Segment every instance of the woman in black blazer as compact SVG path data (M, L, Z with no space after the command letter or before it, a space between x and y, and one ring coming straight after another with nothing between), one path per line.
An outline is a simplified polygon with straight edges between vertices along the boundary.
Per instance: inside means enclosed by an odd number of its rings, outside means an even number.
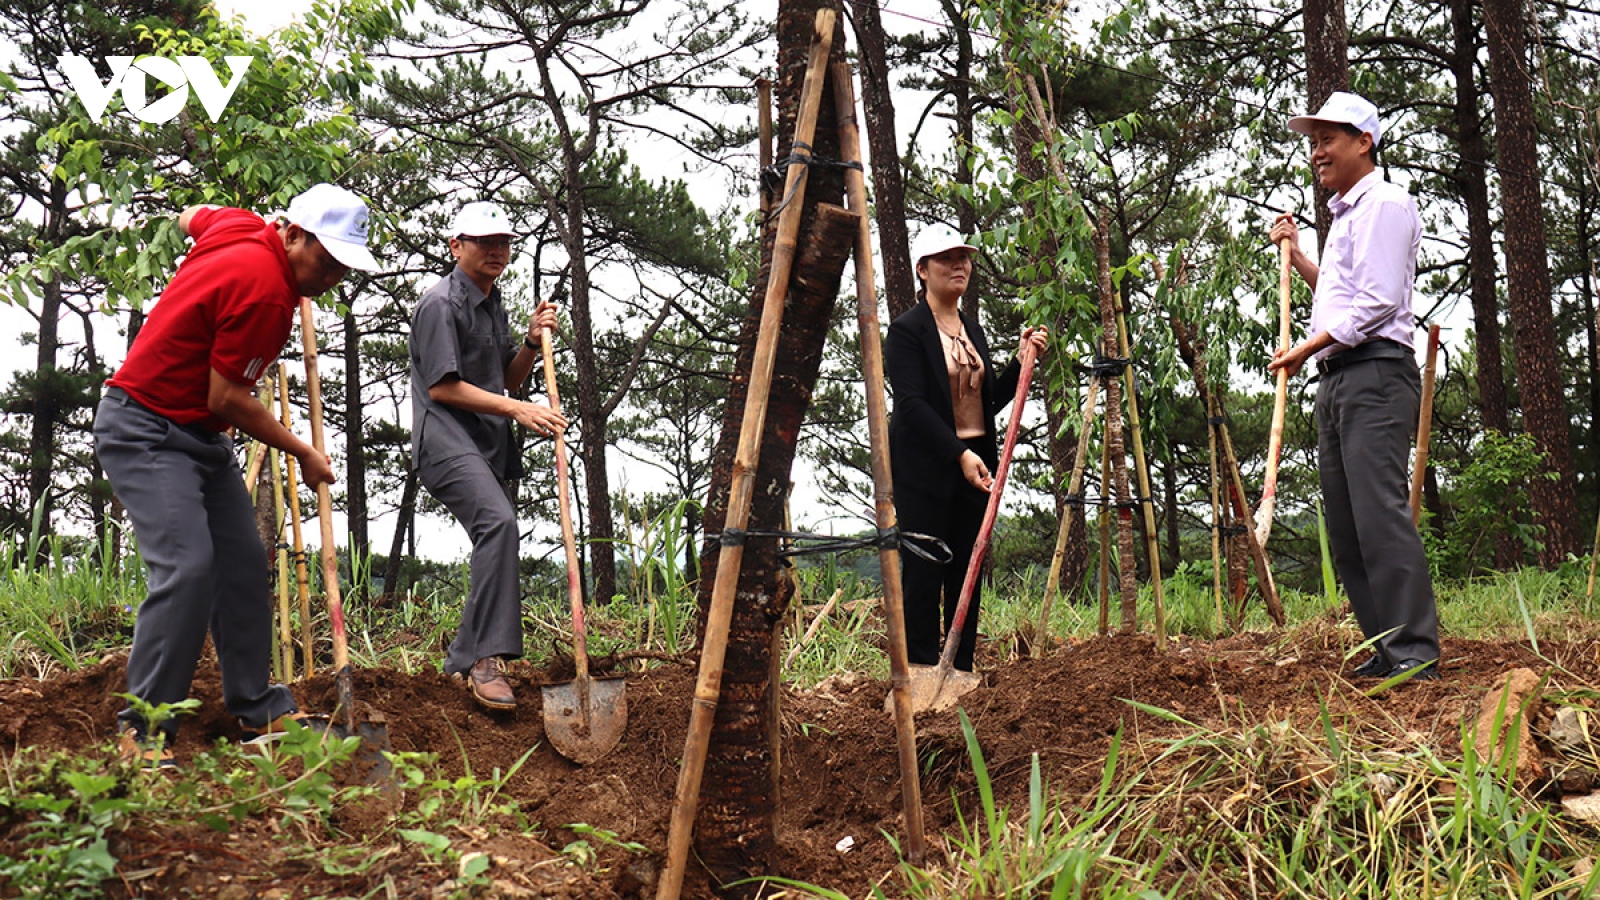
M946 224L926 227L911 247L922 288L918 304L891 322L885 347L886 369L895 403L889 430L897 522L903 529L939 537L951 548L952 561L944 566L907 553L901 556L906 633L910 662L930 665L938 663L944 630L950 625L988 500L997 454L995 416L1012 398L1021 369L1015 358L996 377L982 327L959 312L958 303L972 276L974 247ZM974 593L954 662L957 669L972 671L980 597ZM1021 338L1043 353L1047 337L1045 328L1028 328Z

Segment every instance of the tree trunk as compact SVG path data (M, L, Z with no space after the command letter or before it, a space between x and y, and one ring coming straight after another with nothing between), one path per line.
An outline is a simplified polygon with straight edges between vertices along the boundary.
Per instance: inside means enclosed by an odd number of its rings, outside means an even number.
M1058 522L1067 516L1071 473L1076 464L1078 431L1064 427L1070 410L1081 408L1081 398L1059 389L1056 379L1051 378L1046 383L1048 435L1048 449L1051 465L1054 504ZM1025 113L1031 105L1028 97L1013 97L1013 109L1022 113L1017 115L1012 135L1014 154L1020 174L1030 181L1040 182L1049 175L1044 162L1036 153L1036 148L1046 141L1038 116ZM1091 558L1086 521L1088 509L1085 505L1082 515L1074 515L1070 523L1057 587L1069 597L1077 597L1088 576ZM1054 235L1046 237L1039 250L1040 258L1053 260L1058 257L1059 245ZM1058 314L1049 324L1052 334L1061 335L1071 333L1065 315ZM1033 209L1024 209L1024 215L1035 215ZM1075 385L1075 381L1061 381L1060 385ZM1084 422L1081 427L1092 428L1091 423ZM1061 277L1053 271L1048 277Z
M1123 424L1122 395L1124 382L1121 374L1106 378L1105 436L1108 471L1101 476L1113 487L1117 505L1116 510L1121 608L1121 632L1137 631L1137 557L1135 552L1132 510L1129 505L1130 493L1126 443ZM1102 330L1102 356L1119 359L1121 353L1117 327L1115 287L1111 277L1109 238L1105 221L1109 212L1102 210L1095 230L1094 241L1098 272L1098 285Z
M1521 0L1485 0L1484 9L1501 177L1509 306L1524 426L1544 456L1542 472L1555 474L1556 478L1533 478L1528 491L1536 523L1543 527L1541 564L1553 568L1579 546L1575 501L1576 488L1571 451L1570 427L1558 365L1560 354L1555 335L1535 125L1524 30L1524 8Z
M716 885L773 872L776 861L776 803L778 780L774 739L778 726L773 662L776 631L783 621L793 589L774 538L750 538L744 549L718 702L695 829L697 854ZM842 172L817 167L808 174L797 256L788 288L749 520L750 530L781 529L797 440L815 387L828 328L843 271L858 230L859 216L836 205L844 199ZM726 520L734 457L742 421L775 236L770 222L763 240L763 263L743 329L721 433L715 452L706 520L718 530ZM789 156L817 2L785 2L779 9L778 159ZM838 158L837 125L826 85L812 144L817 158ZM718 544L708 540L701 561L699 629L703 634L718 562ZM831 61L842 60L842 37L836 32ZM752 896L760 887L744 885L726 896Z
M361 378L360 329L353 309L343 316L344 362L345 441L347 516L350 543L349 552L352 565L351 594L357 598L364 596L368 588L367 579L358 577L357 567L363 565L370 558L370 543L363 402L361 396Z
M407 459L405 476L395 529L384 574L384 593L396 597L402 594L400 580L406 537L414 526L416 502L420 480L417 473L410 465Z
M884 281L888 322L915 306L916 283L910 258L904 180L897 144L892 88L886 53L886 39L876 3L864 3L851 7L859 46L861 93L866 137L869 145L873 198L881 256L880 274Z
M1349 90L1348 31L1343 0L1304 0L1304 25L1307 61L1307 78L1309 110L1314 112L1334 91ZM1313 179L1314 210L1319 251L1325 243L1332 217L1327 205L1332 193Z
M1455 179L1467 213L1467 264L1473 315L1481 417L1483 428L1509 434L1509 424L1497 287L1497 269L1487 179L1489 164L1483 125L1478 107L1480 98L1476 77L1477 45L1472 0L1450 0L1454 44L1452 62L1456 93L1455 112L1459 158Z
M949 21L950 33L955 42L956 58L953 76L946 85L955 105L954 129L956 171L954 181L960 187L970 187L973 182L973 174L967 154L974 145L975 115L972 94L974 53L971 30L965 14L969 5L962 0L941 0L941 5ZM961 312L972 320L977 322L984 290L982 271L974 265L968 288L961 298ZM956 198L957 230L969 241L974 234L979 222L977 212L963 196Z
M56 427L62 411L61 392L66 385L58 373L59 323L63 305L63 295L60 277L53 277L41 286L41 304L39 315L29 441L29 515L39 510L39 537L46 538L53 533L52 512L52 483L56 462ZM58 180L52 179L50 189L50 205L40 239L53 246L65 239L67 187ZM38 544L41 557L30 562L36 566L48 565L49 541L41 540Z

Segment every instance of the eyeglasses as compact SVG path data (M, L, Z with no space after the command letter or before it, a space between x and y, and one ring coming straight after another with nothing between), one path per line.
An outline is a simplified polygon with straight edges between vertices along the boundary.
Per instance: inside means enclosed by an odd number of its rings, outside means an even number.
M463 235L458 240L475 244L486 249L497 250L507 250L513 245L513 239L508 236L491 236L487 237L477 236L467 236Z

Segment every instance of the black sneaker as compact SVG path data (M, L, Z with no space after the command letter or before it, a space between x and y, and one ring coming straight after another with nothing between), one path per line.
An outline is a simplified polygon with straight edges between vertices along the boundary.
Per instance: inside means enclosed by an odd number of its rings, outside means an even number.
M1353 677L1368 679L1381 679L1390 671L1391 667L1383 658L1381 654L1374 653L1365 661L1355 667L1351 672Z
M1403 660L1390 669L1384 677L1386 680L1404 676L1406 681L1426 681L1439 680L1441 676L1437 660L1424 661L1420 660Z
M153 740L144 736L134 726L126 726L119 732L118 743L119 753L122 759L136 765L141 769L165 771L176 771L177 765L174 754L168 742L163 739Z

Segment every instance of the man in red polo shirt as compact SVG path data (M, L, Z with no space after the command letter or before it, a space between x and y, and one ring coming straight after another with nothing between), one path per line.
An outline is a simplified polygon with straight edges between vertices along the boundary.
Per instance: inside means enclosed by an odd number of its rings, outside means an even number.
M329 459L286 429L256 397L255 386L288 341L301 297L322 295L354 268L375 272L378 265L366 248L368 208L356 194L320 183L294 199L285 215L271 223L242 208L189 207L177 222L195 243L149 315L98 408L94 428L97 455L134 528L147 570L148 596L139 608L127 670L128 693L153 706L185 700L208 630L218 658L225 706L248 733L276 733L297 707L287 687L269 683L271 613L268 562L228 429L234 427L297 458L308 487L334 481ZM153 725L131 707L118 715L122 755L151 767L172 767L176 719Z

